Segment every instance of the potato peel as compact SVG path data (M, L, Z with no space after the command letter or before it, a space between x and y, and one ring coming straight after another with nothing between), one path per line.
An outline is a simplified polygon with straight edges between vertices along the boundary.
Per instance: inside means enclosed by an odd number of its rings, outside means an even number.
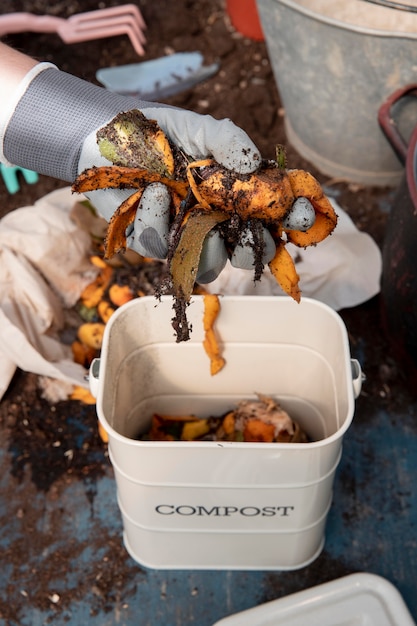
M203 342L203 346L210 360L210 371L212 376L216 375L222 370L225 365L225 360L221 354L218 340L214 328L215 322L220 312L220 301L218 295L214 294L208 294L203 296L204 310L203 321L203 325L205 333L205 338Z
M127 198L116 210L113 214L110 220L104 244L105 252L105 259L110 259L116 254L126 249L126 230L130 224L134 221L139 202L144 190L139 190Z
M312 204L316 213L314 225L305 232L292 230L287 232L287 240L299 247L305 247L318 244L326 238L335 229L337 222L337 216L332 205L326 196L317 180L308 172L301 170L289 170L288 176L295 198L302 197L306 197Z
M142 168L131 168L123 166L114 166L105 166L88 168L81 173L74 182L72 186L73 191L79 193L85 193L100 189L112 188L117 189L142 189L149 184L155 182L159 182L165 185L184 199L188 189L187 181L181 180L175 180L162 176L155 172Z
M284 292L291 296L295 301L299 303L301 298L301 292L299 288L299 276L295 268L293 260L291 256L285 247L284 242L277 245L276 252L274 257L269 264L271 272Z
M215 164L213 171L199 182L196 189L196 193L201 204L207 207L214 206L232 214L237 213L242 220L259 219L267 223L273 223L283 219L292 205L294 197L290 181L286 175L274 164L269 163L261 166L261 168L251 175L240 176ZM199 162L190 164L189 168L195 167Z

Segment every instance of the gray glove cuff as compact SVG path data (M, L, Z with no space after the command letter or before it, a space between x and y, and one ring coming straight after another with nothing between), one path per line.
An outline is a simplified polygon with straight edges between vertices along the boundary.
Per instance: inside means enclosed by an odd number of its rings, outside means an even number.
M81 149L87 135L110 120L121 111L141 107L142 103L135 98L122 96L92 84L54 68L48 68L37 75L32 81L18 103L5 131L3 149L5 158L11 163L58 179L73 182L78 172L77 168Z

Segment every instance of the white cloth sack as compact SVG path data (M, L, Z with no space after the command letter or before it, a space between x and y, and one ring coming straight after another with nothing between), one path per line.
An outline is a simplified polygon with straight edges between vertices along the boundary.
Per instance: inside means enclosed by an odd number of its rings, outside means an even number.
M67 187L53 192L37 201L34 206L24 207L11 212L0 220L0 400L7 389L17 367L30 372L88 388L85 368L73 362L71 348L59 342L57 331L62 327L64 308L74 305L85 286L94 280L97 270L89 263L88 256L91 243L89 235L71 220L70 213L76 199Z

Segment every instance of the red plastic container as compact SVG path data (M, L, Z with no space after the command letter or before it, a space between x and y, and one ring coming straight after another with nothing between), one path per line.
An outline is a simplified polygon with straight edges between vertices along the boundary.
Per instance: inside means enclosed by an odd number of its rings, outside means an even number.
M238 31L243 35L257 41L264 41L264 36L259 18L257 7L256 0L227 0L226 7L233 26Z

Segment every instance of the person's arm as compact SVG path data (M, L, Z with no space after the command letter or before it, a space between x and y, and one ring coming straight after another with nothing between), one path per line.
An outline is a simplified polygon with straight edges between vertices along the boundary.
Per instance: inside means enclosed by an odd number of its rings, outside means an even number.
M242 173L253 172L260 165L260 156L256 147L246 134L228 119L216 120L210 116L159 104L142 101L134 97L120 95L59 70L56 66L48 63L40 63L1 43L0 52L0 92L2 96L2 106L0 112L0 141L3 148L3 160L67 181L72 182L79 172L79 161L81 154L87 152L88 135L94 132L94 149L95 145L95 132L121 111L140 109L146 116L156 120L172 141L194 158L202 158L210 154L224 166ZM85 158L93 163L100 153L95 148L95 153Z
M260 165L260 156L256 147L246 134L228 119L216 120L210 116L153 103L142 102L136 98L117 94L61 71L51 64L39 63L1 43L0 54L0 93L7 92L7 100L2 99L0 114L0 161L6 164L20 166L64 181L73 182L79 173L90 166L108 164L99 153L96 140L96 131L121 112L139 108L147 117L155 120L174 143L192 158L199 159L211 155L224 166L242 173L253 172ZM133 231L128 234L127 244L142 255L163 258L167 255L169 226L169 193L159 185L148 185L142 197ZM215 279L226 263L227 255L224 244L218 234L213 232L208 238L198 278L206 283ZM115 190L100 190L88 195L93 204L104 218L108 221L128 192Z
M0 69L1 83L2 105L7 109L20 83L30 70L38 64L36 60L18 51L11 48L0 41Z
M0 91L2 102L0 109L0 162L21 167L71 183L85 169L110 163L99 152L96 139L97 130L105 125L120 112L138 109L147 117L156 121L169 138L187 155L196 160L211 156L221 165L238 173L245 174L255 171L261 163L259 151L246 133L229 119L217 120L213 117L161 104L145 102L133 97L120 95L59 70L56 66L48 63L40 63L0 43ZM165 259L168 251L169 217L170 197L165 187L157 184L146 187L141 199L132 231L128 233L127 244L142 255ZM216 229L207 235L197 276L197 282L212 282L225 266L228 256L224 243ZM130 190L106 190L94 191L87 195L101 215L108 221ZM250 268L254 267L254 252L245 240L236 246L232 261L238 267ZM267 264L275 255L275 243L268 230L262 226L264 242L263 264Z
M4 153L4 136L9 123L19 102L28 86L35 76L41 71L47 67L54 67L52 64L40 63L36 60L0 42L0 89L2 105L0 108L0 162L10 165L19 165L16 163L10 163L7 159Z

